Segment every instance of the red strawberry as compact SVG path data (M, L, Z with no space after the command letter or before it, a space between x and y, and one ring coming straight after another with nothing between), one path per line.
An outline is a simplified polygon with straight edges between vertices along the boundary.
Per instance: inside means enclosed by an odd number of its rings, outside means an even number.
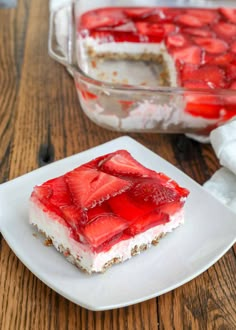
M174 214L180 210L183 206L184 203L180 201L176 202L175 202L164 205L160 207L160 211L163 213L168 214L170 216Z
M83 225L87 222L87 218L85 212L84 213L81 209L74 205L70 205L68 206L64 206L60 208L63 215L63 217L65 220L72 228L73 229L77 231L79 227L79 226Z
M200 65L201 61L201 56L202 54L201 49L197 46L189 46L178 49L172 50L173 56L175 60L175 61L179 61L182 64L186 63Z
M199 9L193 8L195 9L187 9L185 14L193 16L197 18L204 24L211 24L215 22L219 17L219 16L216 10L206 9Z
M131 196L135 199L141 203L147 203L145 202L153 203L158 206L175 201L179 200L180 196L176 190L172 189L167 186L162 185L155 179L149 179L141 181L140 181L135 184L134 185L130 192Z
M52 194L52 190L50 186L45 185L41 185L39 186L35 186L34 188L34 192L39 200L49 199L50 198Z
M100 205L98 205L92 208L87 211L87 222L90 222L94 220L99 216L102 214L108 214L112 212L112 211L108 203L106 202L105 202Z
M175 22L179 24L181 24L185 26L195 27L199 27L203 26L203 23L198 17L187 14L181 14L175 18Z
M142 18L147 16L153 12L153 8L151 7L132 7L130 8L126 8L123 10L124 14L133 19L139 18L143 17Z
M123 24L128 20L119 8L108 9L110 8L101 8L103 9L92 10L82 15L80 20L79 23L80 24L79 28L83 28L91 30L91 29L95 29L103 27L114 26L121 25L119 24Z
M133 198L131 194L127 193L123 193L123 194L114 197L109 200L108 202L113 212L117 215L129 221L131 221L141 216L150 212L154 207L153 203L149 203L145 202L141 203Z
M230 39L235 37L236 35L236 25L230 23L222 22L217 23L219 24L214 25L214 29L218 36L225 38L230 38Z
M44 183L44 186L49 186L52 190L53 191L51 196L50 197L50 203L54 205L59 207L72 204L71 203L71 199L66 182L65 181L63 176L47 181L48 182Z
M145 22L137 21L139 22L135 22L138 33L139 33L145 36L148 36L150 41L154 41L159 42L157 41L162 41L164 36L164 30L161 24L160 24ZM151 36L151 40L150 38Z
M236 9L230 8L220 8L220 11L226 19L235 24L236 24Z
M187 33L194 36L203 37L213 37L213 35L212 31L207 28L187 28L183 29L183 32Z
M185 35L184 35L180 33L175 33L177 34L171 34L167 36L166 41L168 47L172 46L175 47L182 47L187 45L188 41Z
M193 67L195 66L185 65L182 72L182 81L190 80L195 81L204 82L208 84L210 88L221 88L225 87L225 73L223 69L215 65L208 65L200 67L197 70Z
M74 203L79 206L87 209L95 206L110 198L111 197L121 193L128 189L131 185L131 183L127 181L113 176L96 170L91 168L82 167L74 170L66 174L66 180L68 184Z
M127 177L146 177L155 175L155 172L148 169L142 165L132 157L130 153L125 150L120 150L110 155L112 156L110 157L101 164L101 170L107 173L109 173L113 175L117 175Z
M182 12L182 9L180 8L166 7L168 8L162 8L162 14L163 12L162 19L164 21L170 22L172 23L175 18L175 17L179 16Z
M209 94L203 95L195 95L191 93L187 95L186 96L186 106L185 111L190 113L194 116L200 117L208 119L216 119L220 118L220 112L222 108L221 100L217 97L217 96Z
M233 43L232 41L231 47L231 51L235 54L236 54L236 41L234 41ZM235 56L235 61L236 59L236 55L233 56Z
M83 231L83 233L88 242L92 245L95 249L101 245L105 242L109 240L116 235L120 234L128 227L128 223L123 219L119 217L115 216L111 214L102 215L97 217L96 220L93 221L86 225Z
M142 216L133 222L130 226L130 227L125 230L126 233L130 235L134 236L155 226L163 224L169 222L169 215L162 213L159 209L155 209L157 210L154 210L148 214Z
M183 87L193 89L210 89L210 87L207 82L201 81L187 80L182 83L182 85Z
M215 54L224 53L228 48L228 44L224 41L220 39L214 38L206 38L197 37L193 38L197 45L201 46L204 50L210 53Z
M178 27L176 25L169 23L163 23L162 26L164 30L166 36L167 35L171 33L176 32L178 31Z
M232 62L235 57L235 55L231 52L226 52L226 53L218 55L211 55L208 53L205 54L203 62L206 63L213 64L221 66L226 66L230 63Z
M227 78L229 81L234 80L236 80L236 65L230 64L229 64L226 69L226 72Z

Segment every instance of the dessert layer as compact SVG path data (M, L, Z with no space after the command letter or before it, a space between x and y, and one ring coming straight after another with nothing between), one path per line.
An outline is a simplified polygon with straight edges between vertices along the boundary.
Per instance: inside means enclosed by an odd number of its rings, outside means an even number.
M71 235L70 229L61 222L61 218L55 215L52 217L43 211L43 205L35 198L31 198L30 205L30 223L38 228L38 230L44 233L46 237L51 239L56 249L64 254L68 261L74 264L81 269L88 273L97 272L104 272L109 267L116 263L122 262L128 259L153 245L156 245L161 237L172 231L184 222L183 209L181 209L170 217L170 221L163 225L159 225L149 229L148 230L133 237L119 242L111 247L110 251L96 253L91 251L90 247L75 240Z

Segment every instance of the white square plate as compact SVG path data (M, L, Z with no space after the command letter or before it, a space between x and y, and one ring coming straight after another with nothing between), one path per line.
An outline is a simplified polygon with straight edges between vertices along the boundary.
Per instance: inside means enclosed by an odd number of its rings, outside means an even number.
M125 306L140 302L165 293L189 281L204 271L217 261L236 242L236 215L213 197L198 184L175 167L129 137L124 136L62 160L53 163L4 184L0 185L0 227L2 234L12 249L22 262L44 283L63 296L77 304L91 310L106 310ZM158 171L162 171L190 190L190 194L185 206L186 213L185 217L186 223L162 239L158 246L150 249L122 264L114 266L104 274L87 275L83 273L70 263L52 247L45 247L38 235L34 237L35 229L28 224L28 200L34 186L54 177L62 174L95 157L123 148L127 149L136 159L146 166Z

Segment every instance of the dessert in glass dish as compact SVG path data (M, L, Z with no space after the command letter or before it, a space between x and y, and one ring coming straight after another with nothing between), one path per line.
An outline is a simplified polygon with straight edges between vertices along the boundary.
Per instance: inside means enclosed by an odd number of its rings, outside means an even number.
M152 245L156 245L163 236L172 231L184 222L184 207L189 191L167 176L145 167L132 157L128 151L124 150L117 151L104 155L90 161L59 177L55 178L35 187L31 195L29 213L30 223L38 228L69 261L88 273L97 272L103 272L113 264L120 263L145 250Z
M95 1L91 4L86 1L75 1L74 10L74 24L70 24L72 32L69 38L67 63L71 69L82 108L89 118L98 124L110 129L121 131L152 132L181 132L208 135L212 129L234 118L236 114L236 9L232 8L233 2L227 1L222 5L216 7L217 1L201 1L201 7L195 8L187 6L177 7L171 1L167 4L158 2L158 7L153 0L150 6L146 6L144 1L131 1L128 6L126 1ZM51 51L51 55L58 59L57 55Z

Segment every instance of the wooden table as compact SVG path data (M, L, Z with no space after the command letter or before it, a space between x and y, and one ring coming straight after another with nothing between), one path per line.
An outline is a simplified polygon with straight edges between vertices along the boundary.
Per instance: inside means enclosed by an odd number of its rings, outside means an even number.
M73 82L64 68L49 58L47 50L48 24L48 2L44 0L19 0L17 8L0 10L0 184L39 167L118 137L123 134L102 129L91 122L80 110ZM213 266L195 279L175 290L156 298L133 306L105 312L91 312L68 301L50 289L34 276L18 259L10 249L0 234L0 330L65 329L153 329L223 329L236 329L236 248L233 248ZM218 162L210 145L202 145L181 135L147 134L129 134L134 138L182 170L202 185L219 166Z

